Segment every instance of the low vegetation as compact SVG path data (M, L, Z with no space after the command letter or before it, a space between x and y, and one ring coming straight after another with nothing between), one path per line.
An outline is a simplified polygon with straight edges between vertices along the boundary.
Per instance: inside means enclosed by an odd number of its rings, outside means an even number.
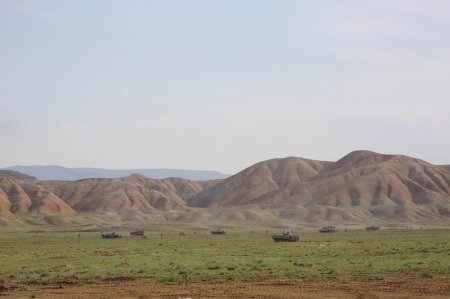
M450 230L379 231L369 233L362 230L350 230L333 234L321 234L315 230L301 232L301 241L296 243L273 243L267 230L231 230L227 235L213 236L207 231L186 231L186 237L178 236L179 231L154 231L146 230L147 239L130 237L127 231L120 232L124 237L120 239L100 239L100 232L0 232L0 280L12 280L51 279L57 277L98 277L107 279L117 277L141 277L160 282L187 281L205 281L256 280L272 278L287 278L304 279L349 276L363 280L383 280L392 275L412 275L421 279L431 279L436 275L450 275Z

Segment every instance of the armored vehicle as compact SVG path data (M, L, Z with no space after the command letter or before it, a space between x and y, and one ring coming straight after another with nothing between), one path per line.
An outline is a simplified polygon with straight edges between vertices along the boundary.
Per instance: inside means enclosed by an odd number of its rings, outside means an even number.
M297 242L299 241L299 237L298 235L294 235L291 231L284 231L283 233L277 234L271 236L274 241L277 242Z
M114 233L116 232L113 232L109 233L102 233L101 236L102 238L107 239L121 238L122 236L119 234Z
M372 225L365 228L365 229L369 231L369 232L372 231L379 230L379 226L377 225Z
M136 236L140 237L139 236L143 238L145 238L145 235L143 230L138 230L130 232L130 235L132 236Z
M319 228L319 232L322 233L334 233L336 232L336 228L334 226L330 225L328 226L322 227L320 230Z
M227 231L225 229L219 228L215 228L217 229L213 229L211 232L210 230L211 234L216 235L225 235Z

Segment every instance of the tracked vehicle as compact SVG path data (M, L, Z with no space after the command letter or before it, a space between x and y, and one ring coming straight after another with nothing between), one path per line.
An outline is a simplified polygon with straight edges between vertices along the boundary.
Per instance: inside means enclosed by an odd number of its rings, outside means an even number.
M101 237L105 239L111 239L119 238L123 237L119 234L114 233L116 232L112 232L110 233L103 233L102 232Z
M277 234L271 236L274 241L277 242L298 242L299 240L299 236L294 234L290 231L284 231L283 233Z
M370 231L374 231L379 230L379 226L377 225L372 225L365 228L365 229L370 232Z
M220 228L215 228L217 229L212 229L214 230L210 231L211 234L216 235L224 235L228 232L224 229Z
M336 228L334 226L330 225L328 226L322 227L320 230L319 228L319 232L322 233L334 233L336 232Z

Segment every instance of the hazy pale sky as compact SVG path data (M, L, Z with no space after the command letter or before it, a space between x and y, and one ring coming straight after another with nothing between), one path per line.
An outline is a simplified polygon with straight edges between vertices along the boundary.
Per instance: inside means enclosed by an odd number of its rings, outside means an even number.
M450 1L416 0L256 1L185 1L44 1L0 0L0 166L48 164L112 168L166 168L205 169L233 173L262 160L279 157L294 156L325 160L336 160L354 149L367 149L384 153L406 154L438 164L450 164Z

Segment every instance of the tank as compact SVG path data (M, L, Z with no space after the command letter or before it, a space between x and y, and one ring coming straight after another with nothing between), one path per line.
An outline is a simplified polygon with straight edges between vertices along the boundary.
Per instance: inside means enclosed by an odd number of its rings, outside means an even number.
M107 239L121 238L122 236L119 234L114 233L116 232L113 232L109 233L102 233L101 236L102 238Z
M274 241L277 242L298 242L299 240L299 236L294 234L290 231L284 231L283 233L277 234L271 236Z
M319 232L322 233L334 233L336 232L336 228L334 226L330 225L328 226L322 227L320 230L319 228Z
M365 228L365 229L369 231L370 233L370 231L374 231L379 230L379 226L377 225L372 225Z
M227 231L225 229L219 228L215 228L217 229L212 229L214 230L210 231L211 234L216 235L225 235Z
M144 238L145 236L144 231L142 230L137 230L130 232L131 237L132 236L136 236Z

